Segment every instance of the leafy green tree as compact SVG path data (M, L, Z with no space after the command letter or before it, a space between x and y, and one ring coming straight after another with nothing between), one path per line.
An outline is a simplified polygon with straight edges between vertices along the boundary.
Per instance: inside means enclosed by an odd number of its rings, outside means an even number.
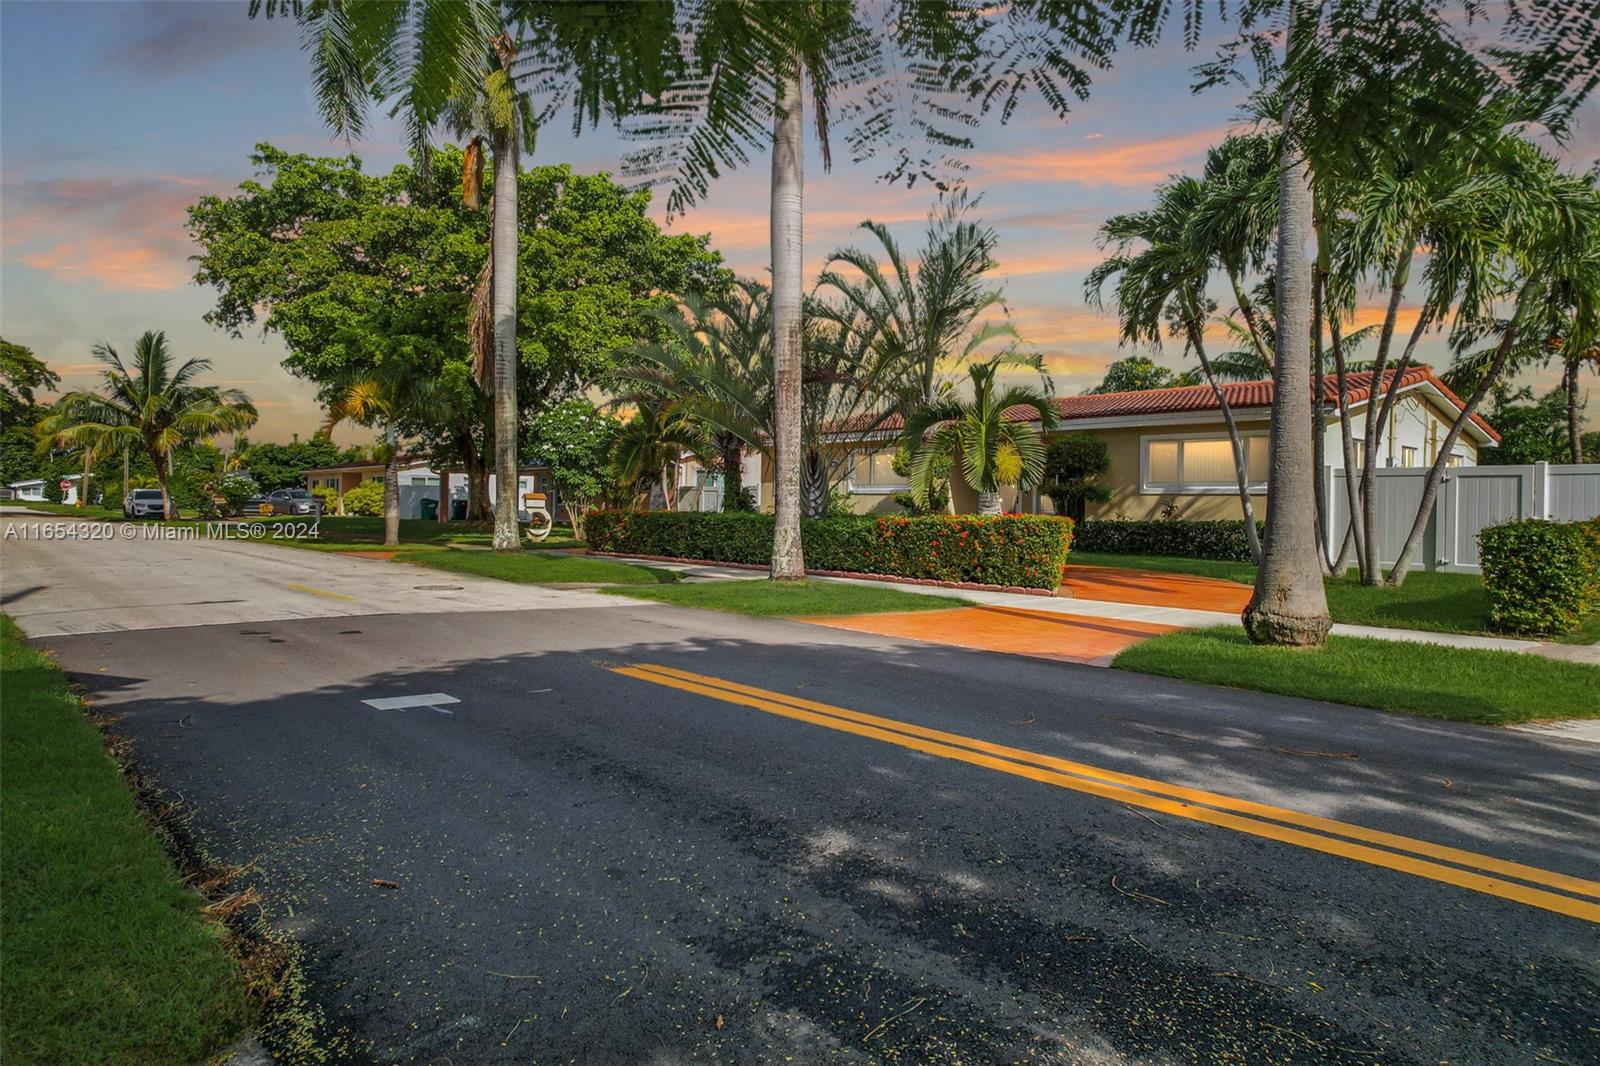
M926 505L940 458L946 457L959 466L961 475L978 494L978 514L1000 514L999 490L1005 485L1036 486L1044 476L1045 451L1041 433L1054 429L1059 420L1049 396L1041 387L1020 385L1001 387L996 378L1001 367L1019 365L1040 368L1039 357L999 356L968 366L972 398L947 397L917 409L906 420L900 443L912 450L911 487L916 497ZM1039 427L1006 413L1019 408L1027 410L1039 422Z
M1492 387L1490 409L1487 418L1502 437L1499 447L1480 450L1478 462L1483 465L1522 465L1543 462L1559 463L1567 460L1566 419L1566 397L1563 389L1556 389L1535 400L1531 387L1513 389L1503 382Z
M175 365L162 332L149 331L136 342L131 368L109 344L97 344L91 354L104 365L101 391L74 390L63 395L36 428L41 439L60 446L85 448L104 455L129 447L142 450L151 462L162 491L165 518L176 519L170 488L173 452L182 444L201 441L218 434L246 430L257 420L256 411L242 391L202 385L196 379L211 369L210 360L196 357Z
M60 378L26 346L12 343L0 338L0 428L8 428L35 415L38 405L35 393L57 388Z
M434 400L435 381L426 371L403 353L394 353L386 358L380 358L370 367L336 384L322 431L326 437L341 420L349 420L365 425L382 427L382 441L374 447L374 455L384 463L383 488L384 546L393 547L399 544L400 500L398 475L401 444L400 426L406 419L430 408Z
M244 183L232 198L204 198L191 209L190 231L203 249L197 280L215 287L219 297L207 320L236 334L251 325L282 335L290 351L285 367L325 388L383 357L402 355L434 378L436 398L427 410L408 415L398 429L421 444L439 466L462 466L468 474L470 519L486 519L493 433L489 398L475 370L466 322L490 238L483 216L462 206L459 189L425 181L409 166L378 177L361 172L359 160L312 158L261 145L252 160L267 178ZM574 175L568 167L539 167L519 176L519 396L523 419L606 376L617 349L667 333L655 313L672 305L674 294L717 293L729 277L704 237L664 234L648 214L649 194L627 191L604 175ZM432 153L434 174L459 172L462 151L444 147Z
M1051 498L1057 514L1069 516L1079 523L1084 521L1087 502L1107 502L1111 497L1109 490L1096 480L1109 472L1111 463L1108 446L1102 438L1088 432L1076 432L1063 435L1051 441L1046 451L1043 477L1039 490Z
M40 476L41 461L36 452L36 440L33 427L46 410L39 404L36 393L53 389L59 384L59 376L52 371L25 346L0 339L0 485Z
M591 513L614 497L616 485L611 463L612 451L621 428L619 420L599 412L587 399L574 398L562 402L536 416L531 423L527 453L550 466L555 483L572 524L574 536L583 540L585 519Z
M1100 384L1086 390L1086 394L1103 394L1160 389L1184 383L1175 371L1155 363L1150 357L1142 355L1130 355L1117 360L1110 364Z
M355 461L361 457L359 448L341 448L328 437L320 434L305 440L296 439L288 443L242 441L238 443L239 466L248 472L264 492L303 485L305 470Z

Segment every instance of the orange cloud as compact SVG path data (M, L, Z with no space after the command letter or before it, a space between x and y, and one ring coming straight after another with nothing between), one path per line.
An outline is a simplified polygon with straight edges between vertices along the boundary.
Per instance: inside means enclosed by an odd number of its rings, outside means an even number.
M1126 143L1080 143L1038 152L988 155L978 165L990 178L1020 181L1042 181L1146 188L1199 161L1207 150L1226 136L1226 129L1209 129L1156 140Z
M187 208L211 182L197 178L165 175L126 178L90 177L6 182L6 243L26 249L18 253L19 261L69 282L94 282L107 289L140 292L176 290L188 283L192 271L186 259L194 250L185 230Z
M54 273L68 282L95 281L110 289L138 291L160 291L180 288L188 281L188 274L182 256L175 258L158 247L137 244L134 236L93 235L63 242L22 257L29 266Z

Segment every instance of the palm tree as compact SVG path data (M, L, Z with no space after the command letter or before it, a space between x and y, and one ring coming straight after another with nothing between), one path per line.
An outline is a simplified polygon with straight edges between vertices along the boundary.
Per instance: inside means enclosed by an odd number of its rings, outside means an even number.
M999 338L1020 339L1011 322L978 322L992 308L1005 312L1003 291L985 284L985 275L997 266L993 255L998 236L992 228L964 217L975 203L961 190L929 215L922 248L913 266L886 225L868 220L859 226L877 238L888 273L880 265L880 252L851 247L835 251L826 261L817 288L832 288L842 296L846 306L864 319L870 345L884 368L886 390L896 395L904 411L934 401L938 393L939 373L953 362L964 366L985 345ZM834 268L840 263L860 274L859 280L847 276Z
M638 403L635 415L622 426L613 445L612 462L619 484L635 494L642 506L647 506L652 487L660 484L666 510L675 510L676 475L680 459L686 453L703 462L712 450L712 444L702 426L673 403L645 400Z
M515 0L399 0L378 3L352 0L251 0L250 14L287 15L302 20L306 50L312 57L314 87L326 122L346 139L361 135L370 103L390 100L410 132L417 167L428 167L430 132L441 122L487 135L495 163L491 254L483 313L470 327L476 340L487 339L492 322L493 382L497 500L493 545L498 551L519 549L516 510L518 414L516 379L517 177L523 140L531 140L535 120L528 93L536 89L550 112L566 96L574 101L574 126L597 122L602 112L624 113L646 95L659 92L677 70L672 5L668 0L642 0L568 4ZM468 158L464 186L469 199L475 195L482 140Z
M163 514L170 521L177 517L171 498L172 455L176 447L223 433L243 431L255 423L258 414L243 391L196 384L196 378L212 369L210 359L192 358L174 366L163 332L147 331L136 341L131 368L110 344L97 344L91 353L103 365L101 391L74 390L63 395L36 428L39 438L63 447L81 447L96 455L108 455L127 447L140 449L151 459L163 496Z
M724 458L724 469L738 458L731 441L761 451L773 465L777 431L776 378L771 351L772 300L767 287L752 279L739 279L726 296L710 301L692 300L661 316L672 334L666 342L638 345L614 377L624 402L671 401L682 414L704 426ZM879 385L880 375L863 321L846 310L812 297L803 304L804 331L800 419L801 513L809 518L825 513L830 493L848 469L848 443L873 434L894 413Z
M417 411L432 406L436 391L434 381L418 372L416 364L398 358L378 360L367 372L346 379L331 390L326 417L319 433L328 437L341 421L352 421L364 425L381 425L384 439L373 448L374 457L384 462L384 547L394 547L399 545L400 500L398 479L400 448L398 424ZM512 481L514 502L517 480ZM513 503L512 519L517 518Z
M979 515L1000 514L1000 490L1004 485L1032 486L1044 477L1045 455L1042 433L1055 429L1059 420L1049 394L1038 386L1014 385L1002 388L997 381L998 370L1009 365L1041 369L1041 359L1011 354L998 356L967 367L972 393L970 400L952 396L918 408L906 420L900 443L911 451L911 490L919 501L927 501L934 482L939 458L948 456L977 493Z
M1230 257L1245 254L1226 244L1221 252L1201 242L1218 230L1192 224L1211 194L1202 180L1179 176L1157 186L1154 208L1111 218L1101 227L1101 243L1112 247L1115 253L1091 270L1085 281L1086 298L1095 305L1103 305L1102 289L1115 277L1115 299L1123 342L1159 346L1164 322L1169 322L1199 360L1204 377L1220 407L1233 454L1237 490L1252 558L1259 563L1262 555L1251 496L1247 454L1231 406L1210 361L1203 336L1213 306L1205 293L1213 262L1221 259L1231 275ZM1242 285L1235 283L1235 291L1243 296ZM1251 330L1251 337L1259 337L1259 327Z
M824 167L831 165L831 113L840 91L886 81L882 34L865 25L851 0L807 0L791 3L750 3L745 0L699 0L688 7L689 73L661 99L648 121L636 125L634 134L658 143L634 156L631 171L671 182L668 213L676 213L703 196L721 169L747 163L751 149L772 151L770 195L774 401L775 514L771 577L776 580L803 579L805 568L799 521L802 511L802 439L804 358L803 211L804 91L807 85ZM850 139L859 156L892 128L890 93L881 89L855 110L857 131Z

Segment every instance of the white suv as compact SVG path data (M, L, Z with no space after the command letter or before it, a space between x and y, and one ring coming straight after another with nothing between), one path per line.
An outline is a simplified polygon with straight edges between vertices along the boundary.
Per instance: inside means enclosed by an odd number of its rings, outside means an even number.
M139 518L146 517L165 518L162 494L159 489L134 489L125 497L123 508L125 518Z

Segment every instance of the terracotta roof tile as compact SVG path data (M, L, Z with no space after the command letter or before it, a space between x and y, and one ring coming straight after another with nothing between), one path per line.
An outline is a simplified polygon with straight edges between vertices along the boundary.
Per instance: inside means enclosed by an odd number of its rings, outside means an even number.
M1210 385L1199 385L1129 392L1059 397L1052 402L1063 421L1185 413L1221 410ZM1223 383L1222 390L1232 408L1239 409L1271 407L1274 383L1270 380ZM1465 403L1425 365L1408 369L1399 386L1406 389L1426 382L1459 409ZM1347 385L1351 401L1363 402L1371 391L1372 372L1347 374ZM848 432L873 425L874 416L858 416L830 429L834 432ZM1326 375L1323 380L1325 403L1334 404L1339 393L1336 375ZM898 432L904 421L898 416L892 416L878 426L879 431ZM1497 443L1500 435L1479 415L1474 414L1473 422ZM1020 419L1027 417L1030 409L1016 408L1007 412L1007 418ZM1385 384L1392 380L1392 372L1384 372Z

